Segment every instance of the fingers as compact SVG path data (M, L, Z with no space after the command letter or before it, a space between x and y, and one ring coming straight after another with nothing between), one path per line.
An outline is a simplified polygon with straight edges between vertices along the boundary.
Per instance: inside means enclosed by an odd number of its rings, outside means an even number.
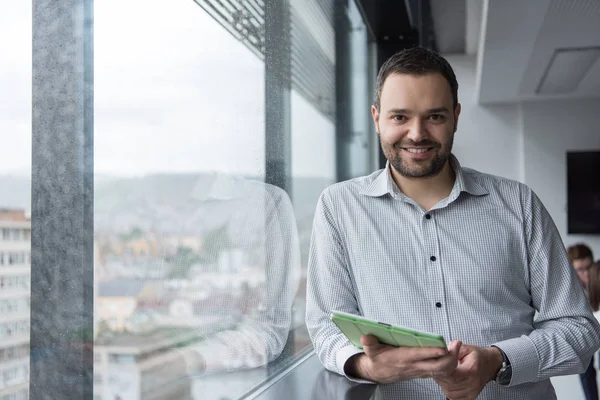
M448 353L444 356L438 359L420 361L416 367L426 372L426 374L435 377L442 377L452 374L458 365L458 355L462 344L459 340L454 342L451 342L448 348Z
M447 350L440 348L428 347L430 348L406 347L402 347L398 349L406 359L415 362L435 359L446 356L448 354Z
M473 347L468 345L463 345L465 346L461 346L458 356L458 359L461 360L473 351Z
M439 359L434 361L432 368L438 368L438 370L445 370L450 369L449 372L450 373L457 367L458 363L458 357L462 344L460 341L455 341L450 343L447 355Z
M460 363L450 375L446 376L442 376L434 378L448 398L454 400L470 400L476 398L487 383L487 378L484 376L485 372L481 367L480 359L482 358L481 353L476 346L464 345L459 350L458 358L463 357Z
M387 345L381 344L375 336L371 335L363 335L360 340L363 346L363 350L366 355L370 358L374 357L387 349L392 347Z
M374 346L380 343L376 337L372 335L362 335L360 341L363 346Z
M376 337L372 335L363 335L360 340L363 347L364 354L376 365L382 367L392 368L407 379L414 377L427 377L444 376L452 374L458 365L458 357L462 344L460 341L450 342L448 349L430 347L426 348L408 347L395 347L380 343Z
M451 341L448 347L448 352L452 354L458 359L461 353L464 346L460 340Z

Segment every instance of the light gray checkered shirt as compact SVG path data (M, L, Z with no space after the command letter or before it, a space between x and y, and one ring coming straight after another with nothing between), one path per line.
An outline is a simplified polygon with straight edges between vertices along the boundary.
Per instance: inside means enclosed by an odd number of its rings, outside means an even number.
M549 377L579 373L586 369L594 352L600 347L600 327L592 314L581 285L571 267L559 234L549 214L533 191L524 184L462 167L453 156L450 163L457 176L451 195L426 212L414 201L401 193L389 175L389 167L367 176L336 184L326 189L317 203L309 261L306 322L318 356L326 368L344 375L344 365L348 358L361 351L353 346L328 318L333 310L357 314L376 320L443 335L446 341L460 340L464 343L480 346L496 345L506 353L512 365L512 381L507 388L491 382L484 389L478 399L556 399ZM378 387L381 397L387 399L445 399L442 391L432 379L417 379Z

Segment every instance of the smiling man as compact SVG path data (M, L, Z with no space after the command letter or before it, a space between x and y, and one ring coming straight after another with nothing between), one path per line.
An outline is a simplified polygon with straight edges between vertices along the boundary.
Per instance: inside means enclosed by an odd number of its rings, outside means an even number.
M367 176L333 185L324 191L317 205L309 261L306 322L318 356L326 368L357 381L379 383L378 393L382 399L556 399L549 377L583 372L600 344L600 327L592 314L582 288L572 268L555 225L537 196L526 185L463 167L451 152L461 110L457 95L458 84L450 64L436 53L419 47L399 52L384 63L379 73L372 115L387 162L386 168ZM363 350L354 347L328 317L336 310L385 322L444 335L449 349L393 347L379 343L374 336L362 336Z

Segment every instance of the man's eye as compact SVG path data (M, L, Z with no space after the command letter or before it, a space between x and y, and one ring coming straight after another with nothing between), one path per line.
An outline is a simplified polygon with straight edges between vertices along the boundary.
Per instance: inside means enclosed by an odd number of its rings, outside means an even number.
M393 115L393 120L396 121L403 121L407 118L405 116L401 115L395 115L394 117Z
M444 121L444 116L440 114L433 114L429 117L432 121L436 122L440 122Z

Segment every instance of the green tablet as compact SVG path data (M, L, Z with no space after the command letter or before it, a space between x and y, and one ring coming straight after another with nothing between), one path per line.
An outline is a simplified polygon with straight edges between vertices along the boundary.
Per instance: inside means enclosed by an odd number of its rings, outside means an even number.
M382 343L398 347L402 346L407 347L432 347L447 348L444 338L440 335L433 334L406 328L395 326L385 323L375 321L359 316L347 313L334 311L331 315L331 319L339 328L354 346L362 349L362 345L360 341L361 336L369 334L375 336Z

